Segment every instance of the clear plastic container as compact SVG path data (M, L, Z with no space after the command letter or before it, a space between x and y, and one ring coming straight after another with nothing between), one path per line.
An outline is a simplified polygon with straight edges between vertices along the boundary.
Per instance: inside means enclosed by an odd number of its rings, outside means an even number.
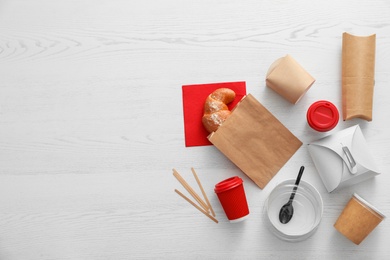
M265 203L264 208L264 216L268 227L273 234L279 238L286 241L295 242L304 240L311 236L317 229L322 217L323 211L323 201L318 191L311 185L305 181L301 181L296 192L295 197L293 202L294 212L292 219L286 224L282 224L279 219L279 213L281 208L289 199L295 185L295 180L287 180L277 185L273 190L272 190Z

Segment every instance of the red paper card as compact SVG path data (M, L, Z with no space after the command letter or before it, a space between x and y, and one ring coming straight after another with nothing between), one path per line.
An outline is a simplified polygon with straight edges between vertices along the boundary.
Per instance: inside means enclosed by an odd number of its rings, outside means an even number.
M232 110L235 106L246 94L246 82L227 82L223 83L200 84L190 85L182 85L183 106L185 141L185 147L211 145L210 141L206 137L210 134L205 129L202 123L203 109L204 103L208 95L218 88L229 88L236 92L236 99L228 105L229 109Z

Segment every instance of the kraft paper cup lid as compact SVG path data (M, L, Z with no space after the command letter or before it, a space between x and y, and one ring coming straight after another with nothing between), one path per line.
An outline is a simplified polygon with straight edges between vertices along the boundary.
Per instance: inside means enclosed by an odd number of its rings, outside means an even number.
M307 120L309 125L314 129L318 131L323 132L331 130L338 124L339 118L339 113L337 109L333 103L324 100L320 100L312 104L309 108L307 112Z

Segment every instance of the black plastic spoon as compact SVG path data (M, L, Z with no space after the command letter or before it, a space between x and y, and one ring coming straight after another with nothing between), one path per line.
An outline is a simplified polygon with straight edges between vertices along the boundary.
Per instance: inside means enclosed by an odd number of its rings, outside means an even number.
M279 219L282 224L287 224L291 219L293 215L294 211L292 204L297 189L302 175L304 170L304 166L301 166L292 192L289 200L286 204L281 207L279 214Z

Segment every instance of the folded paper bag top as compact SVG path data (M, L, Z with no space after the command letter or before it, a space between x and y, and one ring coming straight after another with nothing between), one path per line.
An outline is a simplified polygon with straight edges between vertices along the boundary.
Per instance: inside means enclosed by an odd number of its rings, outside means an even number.
M316 80L290 55L286 55L285 57L280 58L271 64L266 76L266 85L272 89L291 103L296 104L303 96L309 89Z
M328 192L331 192L337 189L355 184L380 174L373 157L368 148L367 143L358 124L343 130L311 143L308 147L309 152L319 174Z
M273 177L302 145L302 142L296 137L274 116L249 93L237 104L232 113L220 127L208 137L211 143L227 157L262 189L264 188Z

